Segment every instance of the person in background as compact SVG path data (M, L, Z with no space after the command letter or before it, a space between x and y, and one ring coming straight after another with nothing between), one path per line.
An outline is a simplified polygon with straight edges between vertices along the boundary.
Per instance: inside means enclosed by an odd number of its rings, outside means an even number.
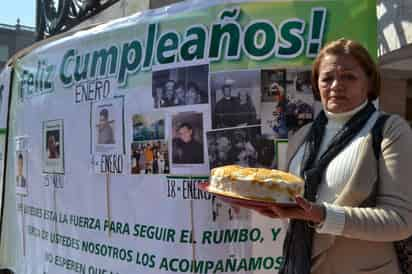
M98 134L97 143L100 144L115 144L114 133L114 131L112 125L114 122L114 120L109 121L109 113L108 109L105 108L100 111L99 116L100 117L99 122L97 125Z
M192 82L189 82L188 84L188 88L186 93L185 102L186 105L200 104L201 102L201 100L200 91L196 83Z
M173 141L173 163L184 164L199 164L204 162L203 155L203 146L201 143L194 139L194 134L192 125L188 123L183 123L178 126L176 130L177 136Z
M245 89L240 89L239 92L238 99L239 103L238 114L238 119L239 123L246 125L251 125L256 124L257 120L257 114L251 98L247 90Z
M232 94L233 85L225 84L222 88L223 97L216 103L214 110L215 124L215 128L221 128L237 126L239 124L238 117L239 101Z
M18 153L17 160L17 169L16 182L16 186L20 188L26 188L26 179L24 175L24 162L23 155L22 153Z
M152 166L154 158L153 151L152 143L151 145L149 142L144 149L145 161L145 172L146 174L150 174L153 173L153 169Z
M140 166L139 164L141 155L140 146L141 145L137 145L136 148L133 148L132 146L132 164L131 173L134 174L139 174L140 172Z
M223 135L217 135L216 140L216 145L217 153L215 161L216 165L214 167L222 166L232 164L236 161L236 159L233 154L234 153L229 153L233 150L233 146L231 140L226 135L222 134Z
M49 135L48 138L47 143L47 147L48 159L56 159L60 157L59 148L58 144L54 135Z
M312 85L315 98L321 101L323 109L313 122L300 129L290 140L288 146L288 171L305 178L305 195L296 197L296 206L287 208L274 205L262 208L249 207L268 217L289 219L289 226L284 243L284 262L279 274L366 274L402 274L393 242L409 238L412 233L412 169L409 165L412 161L412 131L407 122L397 115L391 115L383 125L383 140L378 144L380 156L378 159L374 152L372 129L382 114L376 110L372 102L380 93L380 76L378 68L366 49L360 44L351 40L340 39L327 44L320 52L314 62L312 72Z
M157 152L157 159L158 163L159 171L160 174L164 174L165 172L165 159L164 152L159 149Z
M175 100L175 105L185 105L185 98L186 92L184 83L182 81L178 81L176 85Z
M162 86L160 85L158 86L156 86L153 92L153 95L152 95L154 102L154 108L158 108L164 104L163 100L163 96L164 90Z
M173 80L169 80L167 81L166 81L165 85L163 98L160 106L162 107L166 107L175 106L176 96L176 82Z
M235 164L246 167L249 166L255 166L256 164L257 157L257 153L255 148L253 144L248 140L246 131L238 130L233 133L234 137L233 145L232 149L229 153L233 155L232 158L236 159Z

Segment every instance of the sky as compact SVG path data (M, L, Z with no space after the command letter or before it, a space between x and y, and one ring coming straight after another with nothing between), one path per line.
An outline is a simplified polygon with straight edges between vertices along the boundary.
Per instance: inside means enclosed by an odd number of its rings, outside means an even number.
M3 24L15 25L17 21L17 18L20 18L20 24L35 27L35 10L36 0L0 0L1 5L0 12L0 23Z

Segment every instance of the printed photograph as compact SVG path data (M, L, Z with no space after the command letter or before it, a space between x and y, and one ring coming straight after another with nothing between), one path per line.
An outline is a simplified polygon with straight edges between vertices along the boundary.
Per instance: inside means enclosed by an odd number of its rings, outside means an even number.
M285 96L287 90L286 69L275 69L273 70L261 70L262 83L261 87L262 93L262 102L277 102L280 96Z
M169 155L168 146L166 142L162 140L157 141L137 142L133 142L131 145L131 174L169 174L170 170Z
M52 120L43 122L43 173L53 173L64 174L64 149L63 120L59 119L60 120Z
M277 70L279 75L281 74L285 76L285 81L282 81L282 87L276 92L274 92L271 100L267 100L262 103L261 113L262 121L262 134L270 136L274 138L286 138L295 132L300 128L314 119L314 106L315 102L313 97L311 85L311 72L308 70L302 70L292 69L290 70ZM268 74L272 71L262 71L262 79L269 79Z
M205 64L206 65L201 65L184 67L155 71L152 74L152 95L154 108L170 107L177 106L187 105L204 104L208 103L208 88L209 65Z
M28 166L27 151L16 151L16 163L15 167L16 177L15 175L16 181L16 193L17 195L26 196L28 195L28 186L27 173L28 175L27 168Z
M287 81L288 85L286 116L286 121L289 132L292 134L298 130L301 127L310 122L314 120L314 106L315 102L312 91L311 80L311 70L287 70Z
M276 168L275 153L274 141L266 138L261 135L260 127L248 127L244 128L240 128L227 130L223 130L207 132L207 143L209 158L209 162L210 168L233 164L250 167L257 167Z
M172 116L172 136L173 140L172 145L172 164L203 164L204 162L203 128L203 114L199 112L182 112Z
M133 131L133 142L145 141L154 140L161 140L165 139L165 118L163 113L157 112L146 114L137 114L133 115L132 119Z
M212 128L214 129L227 128L241 126L256 125L260 124L260 104L261 100L260 83L260 71L235 71L231 72L211 73L211 98Z
M274 138L288 138L289 131L288 129L286 113L285 108L286 110L286 104L268 103L262 103L261 113L262 121L262 134L269 137Z
M97 153L113 153L124 154L124 127L123 121L124 105L124 97L117 97L115 98L109 99L96 103L91 103L91 134L92 154Z

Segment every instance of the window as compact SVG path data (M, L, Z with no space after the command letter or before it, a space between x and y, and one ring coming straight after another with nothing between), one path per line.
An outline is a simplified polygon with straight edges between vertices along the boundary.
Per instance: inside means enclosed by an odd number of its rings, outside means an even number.
M8 60L9 56L9 51L8 46L2 45L0 45L0 62L6 62Z

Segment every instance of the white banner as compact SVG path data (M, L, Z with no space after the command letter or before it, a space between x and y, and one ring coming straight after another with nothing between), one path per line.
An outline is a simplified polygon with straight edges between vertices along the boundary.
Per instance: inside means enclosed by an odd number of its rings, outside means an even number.
M310 64L324 40L346 35L346 27L337 28L338 17L329 16L330 10L336 10L343 16L351 14L354 7L333 1L226 1L202 1L201 5L190 2L117 20L49 43L30 52L16 63L10 114L11 118L7 175L8 201L4 214L6 227L2 232L2 251L15 249L13 262L3 253L2 262L15 270L17 274L101 273L276 273L282 263L282 244L286 225L280 221L263 217L245 209L231 206L198 189L197 184L208 181L211 168L228 164L272 168L285 167L285 151L288 136L313 119L315 106L310 82ZM371 10L367 5L356 10L360 20ZM331 32L325 27L331 24L335 29Z

